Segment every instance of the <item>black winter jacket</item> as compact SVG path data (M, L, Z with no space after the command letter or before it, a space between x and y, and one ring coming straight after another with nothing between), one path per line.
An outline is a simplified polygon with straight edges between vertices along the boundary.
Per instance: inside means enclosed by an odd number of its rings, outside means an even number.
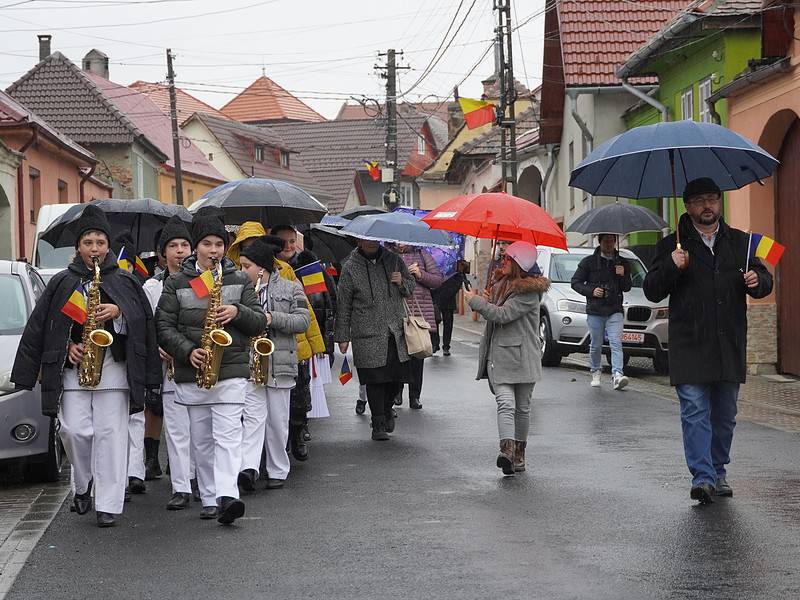
M571 288L587 298L587 314L593 315L608 316L623 312L623 293L631 290L632 284L630 270L625 261L620 257L619 252L615 251L613 259L606 259L601 254L599 246L593 254L581 260L571 280ZM599 286L605 290L605 296L599 299L593 295L593 290ZM620 276L615 273L616 265L622 265L624 269L624 275Z
M669 295L669 353L671 385L712 383L721 381L743 383L746 377L746 358L747 336L746 295L756 298L766 297L772 290L774 279L759 259L750 259L748 268L758 273L759 285L751 290L744 283L742 269L749 252L749 235L720 221L713 252L707 247L687 215L683 215L679 222L682 246L689 254L689 267L683 271L679 270L672 260L671 254L676 247L675 233L663 239L657 246L655 257L643 285L645 295L653 302L660 302Z
M77 256L69 267L55 275L49 282L43 295L38 301L22 335L12 373L11 380L20 388L33 390L41 369L41 398L43 415L57 416L63 388L63 372L67 358L68 343L74 327L80 327L69 317L60 312L79 283L88 281L94 275ZM145 403L158 397L150 393L160 387L162 375L153 319L149 303L137 279L129 273L118 268L116 261L109 252L101 268L101 294L119 307L127 325L127 333L124 345L129 388L130 413L142 411Z
M327 354L333 355L335 346L334 337L336 306L336 284L327 272L323 269L323 277L328 291L306 295L313 310L325 344ZM312 252L305 250L295 255L288 263L295 270L319 260L317 256Z
M174 358L175 383L195 382L196 370L189 361L190 353L200 346L209 301L209 297L198 298L189 282L199 276L196 267L197 256L191 256L183 262L180 272L170 276L165 280L155 317L159 345ZM221 305L235 305L238 309L237 317L223 327L233 338L232 344L224 349L219 380L240 377L249 378L250 344L251 338L264 332L266 328L266 318L253 285L244 272L237 270L232 260L224 258Z

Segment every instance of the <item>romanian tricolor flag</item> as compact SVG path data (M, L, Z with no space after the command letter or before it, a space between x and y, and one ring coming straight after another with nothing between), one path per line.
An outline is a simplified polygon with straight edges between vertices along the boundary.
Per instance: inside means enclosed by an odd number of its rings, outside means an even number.
M138 272L145 277L149 277L149 273L147 268L145 264L139 256L137 255L135 258L134 266L134 270Z
M130 264L130 260L126 251L124 245L120 250L117 259L118 267L124 270L129 270Z
M208 296L214 285L214 277L211 270L207 270L199 276L190 281L190 285L194 291L198 298L204 298Z
M457 98L463 113L468 129L474 129L486 124L494 122L496 118L495 105L486 101L467 98Z
M755 257L763 259L774 267L778 264L785 250L785 246L780 244L768 237L761 234L750 233L749 256L751 258Z
M381 172L379 167L379 163L376 161L365 161L365 164L368 170L370 177L375 181L379 181L381 177Z
M339 378L341 384L344 385L350 381L353 376L350 368L348 362L346 355L343 360L343 361Z
M296 274L301 280L307 295L318 293L323 293L327 291L327 287L325 282L322 264L318 261L309 264L295 270Z
M79 283L75 290L72 293L65 305L62 307L61 312L71 318L78 323L82 325L86 321L87 315L87 305L85 293L83 285Z
M338 273L336 269L333 265L328 265L326 268L326 273L331 277L337 277Z

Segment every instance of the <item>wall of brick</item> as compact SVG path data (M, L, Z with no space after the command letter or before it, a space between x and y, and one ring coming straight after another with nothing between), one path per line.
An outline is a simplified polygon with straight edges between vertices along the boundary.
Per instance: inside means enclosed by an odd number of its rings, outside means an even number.
M777 304L748 304L747 316L748 320L748 334L747 357L748 372L752 374L775 373L777 361Z

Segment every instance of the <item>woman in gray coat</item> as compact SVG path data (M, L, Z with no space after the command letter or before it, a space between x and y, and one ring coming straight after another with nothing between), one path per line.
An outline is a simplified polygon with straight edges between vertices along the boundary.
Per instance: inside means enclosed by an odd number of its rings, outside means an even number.
M529 275L528 271L535 265L538 254L535 245L520 241L510 245L503 256L499 276L490 293L466 292L469 306L488 320L479 350L478 379L488 378L491 391L496 395L500 451L496 464L506 476L525 470L525 451L529 428L530 403L535 383L541 379L541 341L539 335L539 308L542 295L551 284L547 278Z

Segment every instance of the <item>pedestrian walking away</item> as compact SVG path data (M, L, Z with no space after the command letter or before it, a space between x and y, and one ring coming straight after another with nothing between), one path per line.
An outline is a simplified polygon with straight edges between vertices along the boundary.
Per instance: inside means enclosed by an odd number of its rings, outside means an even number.
M617 248L617 236L612 234L599 234L599 245L593 254L581 260L571 280L571 288L587 298L586 312L590 335L590 361L591 387L601 386L601 353L606 335L611 351L612 383L614 390L620 390L627 386L628 381L623 371L624 359L622 344L622 338L624 318L623 303L624 293L630 291L632 284L629 268L621 258Z
M191 443L202 502L201 519L216 519L226 525L244 515L245 507L239 496L237 480L241 465L242 414L250 361L250 339L266 330L266 318L252 283L225 255L227 236L223 222L215 216L194 217L192 235L197 254L185 260L180 271L165 280L157 311L156 322L159 344L173 359L176 402L188 407ZM223 328L229 337L220 341L229 345L215 347L211 332ZM216 364L212 357L220 352L222 359Z
M467 281L466 276L470 271L470 263L464 260L458 260L456 264L456 272L448 278L436 289L432 293L435 302L438 306L441 312L442 318L442 349L444 357L451 356L450 352L454 319L454 315L457 309L457 302L458 294Z
M117 261L109 250L110 226L103 212L89 204L76 224L76 256L67 269L53 276L36 306L22 335L11 377L18 388L33 389L41 372L42 411L46 415L59 418L61 439L71 463L75 489L73 505L77 514L82 515L91 510L93 493L98 527L115 526L117 515L122 514L127 479L129 414L143 411L146 403L157 401L154 393L160 385L160 372L154 325L150 306L139 282L131 274L118 268Z
M693 479L689 497L703 504L712 503L714 495L732 497L733 490L726 477L736 420L738 391L746 376L747 320L746 297L763 298L772 291L773 277L757 257L748 258L746 272L741 268L749 254L749 235L731 227L722 219L722 193L712 179L702 178L688 182L683 195L686 211L679 221L681 248L677 247L675 233L664 239L657 246L655 259L643 285L645 295L653 302L660 302L669 296L670 383L675 387L679 399L685 458Z
M536 263L538 253L535 246L527 242L517 241L508 246L503 255L500 271L496 274L494 287L481 293L476 290L466 292L469 306L487 320L486 327L480 343L477 379L487 379L497 401L497 422L501 449L496 464L507 477L526 470L525 456L530 420L530 405L535 383L541 379L542 371L541 363L542 347L538 326L541 298L549 287L549 280L541 276L532 276L528 273Z
M353 358L360 384L366 385L367 399L371 410L372 440L385 441L394 430L394 419L392 413L395 398L403 383L410 382L409 358L403 328L405 313L404 300L410 298L416 282L401 258L375 241L359 240L358 246L343 264L339 282L335 339L342 354L346 354L352 340Z

